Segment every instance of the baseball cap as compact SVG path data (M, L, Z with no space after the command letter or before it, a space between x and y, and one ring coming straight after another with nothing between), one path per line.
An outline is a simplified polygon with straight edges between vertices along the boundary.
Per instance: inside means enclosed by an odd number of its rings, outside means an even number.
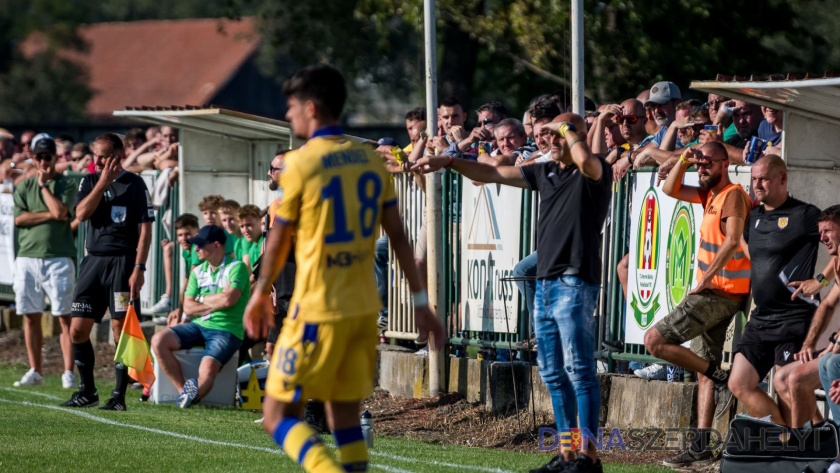
M654 84L650 90L650 96L644 105L646 106L651 103L662 104L666 103L671 100L681 99L681 92L677 85L672 82L666 81L662 81Z
M222 244L226 243L227 236L221 227L214 225L208 225L201 228L195 236L187 240L191 244L201 247L207 244L207 243L218 242Z
M41 133L32 138L31 144L31 152L35 155L43 153L48 153L52 155L56 155L56 145L54 139L49 134Z

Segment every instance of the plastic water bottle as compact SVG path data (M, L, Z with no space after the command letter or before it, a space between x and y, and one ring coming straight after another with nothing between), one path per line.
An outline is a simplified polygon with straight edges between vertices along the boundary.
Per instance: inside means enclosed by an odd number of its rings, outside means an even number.
M374 432L372 416L367 409L361 414L361 426L363 438L368 449L372 449L374 446Z

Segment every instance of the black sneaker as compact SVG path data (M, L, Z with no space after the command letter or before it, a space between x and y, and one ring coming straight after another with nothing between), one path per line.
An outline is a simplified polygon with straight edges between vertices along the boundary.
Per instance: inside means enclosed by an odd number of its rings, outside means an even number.
M663 460L663 465L672 468L695 467L711 465L715 460L715 458L712 451L696 452L689 447L687 447L680 451L674 456Z
M579 454L578 458L568 464L564 470L561 471L564 473L603 473L603 468L600 459L598 459L593 462L590 458L583 454Z
M98 391L95 390L92 394L85 394L81 391L77 391L72 395L71 399L61 404L64 407L76 407L80 408L93 407L99 404L99 400Z
M724 416L729 410L733 403L734 397L727 385L719 385L715 384L715 398L716 406L714 419L717 420Z
M558 454L549 461L549 462L542 466L538 468L529 470L529 473L548 473L563 472L567 467L573 463L573 461L568 461L564 460L562 454Z
M124 398L111 397L104 406L103 406L98 409L102 410L126 411L126 406Z

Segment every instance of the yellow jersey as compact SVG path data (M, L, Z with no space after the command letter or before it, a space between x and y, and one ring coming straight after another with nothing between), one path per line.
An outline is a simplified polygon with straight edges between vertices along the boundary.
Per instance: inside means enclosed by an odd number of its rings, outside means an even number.
M343 138L338 127L330 127L316 132L302 149L286 155L280 178L281 198L274 217L277 221L297 226L295 248L297 269L295 289L290 304L290 316L313 322L328 322L354 316L376 314L381 308L374 275L374 249L383 208L397 203L396 193L381 158L368 146Z

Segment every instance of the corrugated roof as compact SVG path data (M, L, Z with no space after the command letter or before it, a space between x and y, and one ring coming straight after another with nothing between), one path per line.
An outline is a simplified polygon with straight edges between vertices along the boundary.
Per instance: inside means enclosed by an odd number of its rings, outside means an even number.
M274 141L281 140L293 140L291 132L291 125L287 122L223 108L194 106L148 106L128 107L124 110L113 111L114 116L133 119L160 125L168 125L181 129L186 129L236 138L255 141L262 140Z
M201 19L127 22L94 24L81 27L79 33L89 46L87 52L63 51L64 55L78 61L90 75L90 85L95 95L88 105L87 114L96 117L111 116L113 111L123 109L127 104L148 103L159 104L190 103L207 105L258 47L259 39L253 18L245 18L240 21L213 19ZM34 34L21 44L22 54L31 55L46 47L42 35Z
M781 74L766 76L734 76L718 75L714 81L692 81L690 88L697 90L746 101L777 109L791 112L840 125L840 78L837 74L828 73L819 75L811 74L800 75L790 74Z

